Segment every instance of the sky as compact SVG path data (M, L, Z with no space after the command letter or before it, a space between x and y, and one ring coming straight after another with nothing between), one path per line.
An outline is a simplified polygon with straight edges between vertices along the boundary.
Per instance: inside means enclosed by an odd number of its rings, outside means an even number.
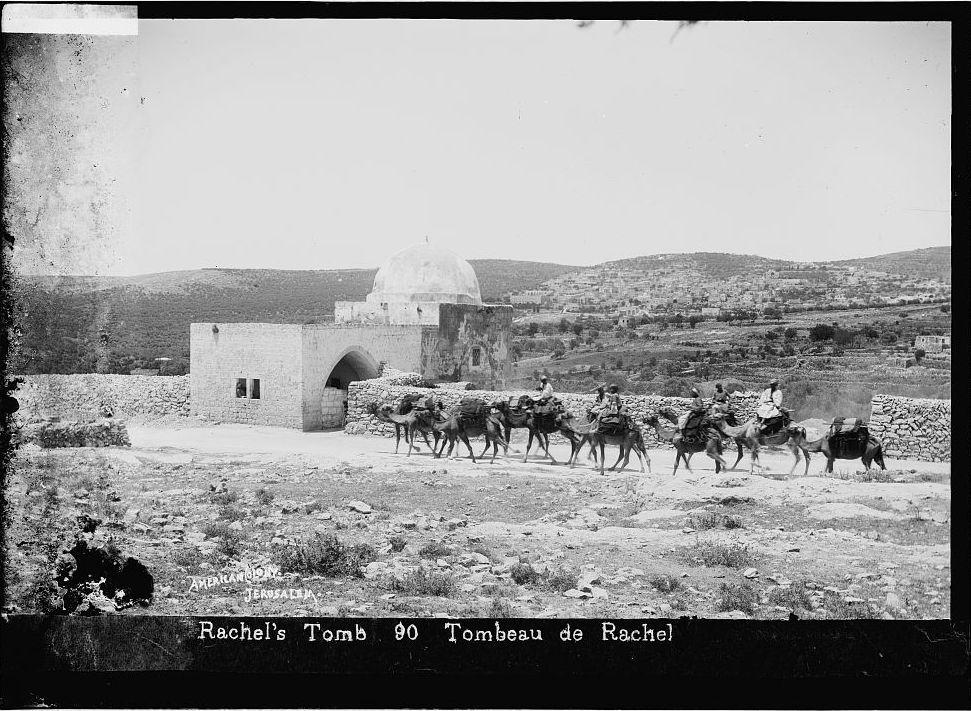
M124 93L124 102L91 129L106 140L88 142L86 151L110 152L116 164L102 179L112 181L111 246L76 264L43 263L35 269L123 275L213 267L292 269L371 268L394 252L426 238L468 259L505 258L584 265L654 253L711 251L797 260L854 258L950 243L950 27L949 23L709 22L675 32L675 22L636 21L624 29L611 20L580 29L574 21L339 20L139 20L133 49L95 67L86 95L92 102Z

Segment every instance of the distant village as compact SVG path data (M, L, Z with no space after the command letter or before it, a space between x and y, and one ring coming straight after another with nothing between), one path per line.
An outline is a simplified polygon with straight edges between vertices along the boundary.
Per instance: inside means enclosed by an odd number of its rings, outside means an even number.
M510 294L510 303L519 308L539 312L594 313L618 319L618 324L625 327L636 325L639 317L680 316L684 318L695 316L708 320L730 317L735 313L746 312L761 316L767 313L876 307L918 303L948 302L951 297L951 285L934 279L916 278L850 266L795 262L787 269L753 269L748 272L717 279L683 261L650 269L598 267L559 276L544 283L543 287Z

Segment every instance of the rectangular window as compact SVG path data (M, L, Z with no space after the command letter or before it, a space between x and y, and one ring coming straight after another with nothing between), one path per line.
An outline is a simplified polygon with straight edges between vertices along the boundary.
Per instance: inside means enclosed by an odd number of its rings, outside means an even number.
M245 378L237 378L236 381L236 387L235 392L237 398L245 398L247 395L247 383Z
M481 361L481 349L477 347L472 349L472 366L479 366Z
M250 391L250 399L260 399L260 379L252 379L250 382L251 386Z

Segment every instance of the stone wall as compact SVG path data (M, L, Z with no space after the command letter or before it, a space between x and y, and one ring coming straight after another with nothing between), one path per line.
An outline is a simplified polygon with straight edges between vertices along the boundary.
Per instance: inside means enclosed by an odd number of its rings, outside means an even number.
M433 395L447 409L454 407L464 398L471 397L478 398L490 403L500 400L514 400L524 393L535 397L536 391L519 390L515 391L456 390L444 388L426 388L396 385L393 380L377 379L351 383L348 392L348 408L345 432L349 434L371 434L385 436L394 436L394 427L390 424L379 421L367 411L369 402L377 402L379 406L386 405L397 406L405 395L419 393L424 396ZM657 412L661 407L671 407L679 414L686 411L691 400L687 398L646 395L621 395L638 425L649 414ZM738 392L731 395L730 406L740 423L752 417L758 400L758 393L744 393ZM557 393L556 397L562 400L569 411L582 420L596 398L595 394ZM648 447L670 447L669 443L663 442L659 443L653 427L641 426Z
M882 441L884 456L927 461L950 461L951 447L951 401L939 399L918 399L886 395L874 395L871 403L870 432Z
M42 375L20 376L23 380L14 394L19 403L18 416L25 420L59 417L64 419L87 420L102 416L101 408L106 405L116 417L139 415L189 415L189 376L143 376L103 374L75 374L71 375Z
M511 306L502 305L439 304L438 331L428 334L423 344L420 374L433 381L472 382L482 387L502 389L511 376L510 351L510 332L513 310Z

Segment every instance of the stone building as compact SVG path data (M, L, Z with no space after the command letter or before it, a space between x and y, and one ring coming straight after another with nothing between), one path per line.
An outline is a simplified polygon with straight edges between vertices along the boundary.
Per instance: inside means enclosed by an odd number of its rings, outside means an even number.
M399 370L419 373L430 383L468 381L489 389L503 389L510 374L509 352L512 306L482 304L477 277L469 264L444 248L421 243L396 253L377 271L372 291L363 302L336 302L333 324L193 323L190 328L190 400L193 414L223 421L284 426L312 430L343 425L349 382L377 377L382 363Z

